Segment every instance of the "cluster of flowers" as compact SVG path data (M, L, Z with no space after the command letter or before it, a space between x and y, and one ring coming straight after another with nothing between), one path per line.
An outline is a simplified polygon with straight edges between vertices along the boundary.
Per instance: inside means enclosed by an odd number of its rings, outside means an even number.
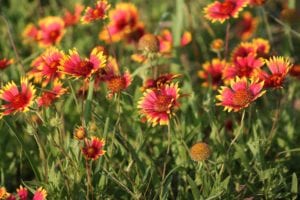
M292 67L290 60L283 57L270 55L270 46L269 41L261 38L257 38L249 42L242 42L233 50L231 58L228 62L220 58L222 47L223 43L219 40L213 42L212 47L215 52L219 53L219 58L211 59L213 60L205 63L204 62L203 69L198 72L199 77L206 81L202 84L205 86L211 85L213 89L220 88L217 98L220 101L216 104L219 105L224 106L225 110L232 111L238 111L248 106L252 102L265 93L265 88L282 88L285 79ZM242 8L253 2L246 0L235 1L229 0L225 0L223 3L217 1L209 5L204 9L206 18L213 22L218 21L222 23L231 17L237 17ZM265 65L269 70L264 69Z
M18 200L16 199L23 200L28 200L30 195L28 189L25 187L21 186L16 190L16 194L14 194L7 192L6 188L2 187L0 187L0 199L11 200ZM37 189L33 194L32 200L45 200L47 196L47 194L46 190L41 187Z

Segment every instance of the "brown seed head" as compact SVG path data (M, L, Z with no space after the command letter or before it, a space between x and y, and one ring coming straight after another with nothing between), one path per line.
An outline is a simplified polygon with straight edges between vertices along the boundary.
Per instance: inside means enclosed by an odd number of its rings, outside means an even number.
M190 155L192 159L192 160L197 161L202 161L206 160L210 157L211 153L211 151L208 145L209 144L207 144L203 142L199 142L195 144L191 147L190 151Z

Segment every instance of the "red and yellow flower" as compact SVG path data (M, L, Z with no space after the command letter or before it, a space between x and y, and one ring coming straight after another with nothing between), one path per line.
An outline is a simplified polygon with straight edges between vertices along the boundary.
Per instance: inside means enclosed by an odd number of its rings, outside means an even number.
M59 79L63 78L63 74L59 71L59 67L61 59L64 57L64 53L58 50L58 49L54 47L50 47L43 53L32 62L31 65L33 69L28 73L30 77L34 78L35 82L42 82L43 87L44 86L53 81Z
M268 68L271 73L268 73L262 70L257 70L257 75L255 75L265 82L265 87L270 88L281 88L283 85L285 79L289 72L292 67L292 65L289 59L288 58L280 57L275 57L275 56L265 61Z
M230 19L231 17L233 18L237 18L239 13L244 7L248 5L249 1L250 0L224 0L223 2L217 1L214 2L210 4L206 7L204 9L205 17L209 20L213 22L214 22L218 21L222 23L226 20Z
M63 87L62 83L58 81L54 81L53 86L53 88L51 90L43 92L40 97L37 98L37 101L38 107L48 107L56 100L62 95L66 93L67 90L64 88Z
M97 137L93 137L89 140L87 139L86 138L84 147L81 149L84 156L87 160L93 159L91 160L97 160L99 157L104 155L105 154L105 150L104 152L103 148L105 144L105 142L104 140Z
M127 35L129 35L135 31L140 23L139 20L139 16L138 11L135 5L131 3L126 3L122 2L117 4L116 5L115 9L110 10L109 13L109 19L110 21L106 28L102 30L99 35L100 40L103 40L108 43L115 42L117 42L121 40L126 38Z
M39 26L39 30L37 36L37 40L40 46L45 47L46 47L57 44L61 41L62 38L65 33L65 28L63 19L59 17L52 16L48 16L48 17L42 19L38 21Z
M4 70L6 68L10 65L14 63L14 60L12 59L3 58L1 59L0 60L0 70Z
M32 200L46 200L47 194L46 190L41 187L39 188L35 191L35 192Z
M27 200L28 196L28 189L23 187L24 186L20 186L17 190L17 194L20 200Z
M89 23L96 20L101 20L106 18L107 16L107 12L110 7L110 4L108 4L107 0L99 0L95 3L95 7L87 7L83 16L81 20L82 20L83 23Z
M209 61L203 64L203 69L199 71L198 72L198 77L199 77L205 81L202 84L202 86L207 87L211 85L213 89L216 89L222 82L222 74L224 69L228 67L229 64L224 60L220 60L219 58L215 58L211 61Z
M219 91L219 95L216 97L220 102L217 103L218 106L223 106L225 111L226 109L228 112L232 111L236 112L247 107L254 101L265 93L266 92L262 90L264 86L264 82L257 79L251 79L249 82L249 79L245 78L240 79L238 77L234 80L232 80L230 87L224 86L223 85Z
M258 22L258 18L253 17L251 13L248 11L242 13L242 19L238 22L236 26L237 28L237 35L243 40L247 40L252 37L255 32L257 28Z
M59 68L62 72L73 77L78 78L83 78L85 79L90 77L94 74L98 72L101 68L105 67L106 61L106 56L104 55L103 48L101 48L95 47L91 52L89 58L81 58L79 54L76 49L70 50L69 55L65 55L61 61L60 64L61 64Z
M26 43L30 43L38 40L38 38L37 38L39 30L38 29L33 23L31 23L27 25L24 30L22 34L23 39L24 37L24 42Z
M142 116L146 118L148 122L155 126L158 124L161 125L167 125L169 122L170 118L174 115L176 110L179 108L179 104L178 100L180 97L178 85L176 84L171 83L170 85L165 85L162 87L158 89L148 89L146 90L138 103L138 107Z
M21 78L21 84L20 89L13 81L11 82L6 84L0 91L0 99L1 99L6 103L1 106L1 113L0 115L3 116L17 113L18 112L25 112L29 110L29 108L34 102L35 95L36 91L34 87L33 87L31 83L28 83L28 80L25 78Z
M83 12L84 7L80 4L75 4L74 11L73 13L68 10L65 10L63 17L63 22L64 20L65 27L67 27L75 25L79 22L81 15L82 10Z
M0 187L0 199L6 199L8 193L7 192L5 187Z
M268 57L268 56L270 52L270 42L268 40L261 38L254 38L252 41L253 46L257 49L256 50L257 57L261 57L265 58Z
M254 71L260 68L264 65L264 60L261 58L257 58L256 59L255 54L251 53L246 57L237 57L235 62L224 69L223 74L223 79L226 81L230 80L236 77L236 76L242 78L242 77L246 77L249 78L253 76Z

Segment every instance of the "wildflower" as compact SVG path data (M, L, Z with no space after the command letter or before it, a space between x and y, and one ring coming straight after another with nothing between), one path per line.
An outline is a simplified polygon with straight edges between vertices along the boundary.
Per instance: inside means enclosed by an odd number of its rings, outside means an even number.
M139 41L138 46L139 49L147 53L157 53L159 50L159 42L158 37L152 34L146 34L142 36Z
M257 48L252 44L254 43L247 42L244 42L240 43L237 47L236 46L232 52L232 56L231 60L234 62L238 61L237 60L237 58L242 57L246 57L250 54L251 54L256 57L256 52Z
M106 81L107 82L107 86L108 90L112 93L118 93L127 88L128 88L132 81L132 78L129 72L128 71L124 71L126 72L122 75L117 75L109 77Z
M98 0L93 8L89 7L86 8L84 15L81 20L82 20L83 23L89 23L96 20L101 20L107 17L107 12L110 7L110 4L108 4L107 0Z
M0 187L0 199L6 199L7 195L7 192L5 187Z
M270 52L270 44L268 40L261 38L256 38L252 40L252 42L253 46L257 49L256 50L257 57L261 57L266 58Z
M226 0L222 2L218 1L216 1L210 4L206 7L204 8L205 16L206 18L214 23L214 22L218 21L222 23L232 17L233 18L237 18L239 13L243 8L243 7L247 6L247 5L249 1L247 0Z
M214 40L213 40L210 45L211 50L215 52L221 52L223 50L224 46L224 41L222 39L218 38Z
M138 24L136 26L131 32L124 34L124 38L127 43L132 44L137 44L140 39L145 33L145 26L143 22L138 22Z
M66 54L63 58L60 63L61 65L59 68L62 72L76 78L85 78L85 79L90 77L97 72L102 68L105 67L106 59L104 55L103 51L101 48L95 47L91 52L89 58L82 59L78 53L76 49L70 51L68 57Z
M33 77L36 83L42 81L42 85L44 86L48 84L48 83L58 79L63 78L63 74L59 71L58 67L60 64L61 59L64 57L64 53L60 51L56 48L54 47L50 47L43 53L32 62L31 65L33 69L29 72L29 77Z
M210 85L211 85L213 89L216 89L222 82L222 73L225 68L227 68L228 64L225 60L221 60L217 58L216 58L212 60L212 61L204 63L203 66L203 70L198 71L198 76L205 81L201 84L206 87Z
M54 81L53 86L53 87L50 91L46 91L42 93L42 94L37 100L38 107L48 107L57 99L66 92L66 88L65 90L62 86L62 83L58 81Z
M12 59L3 58L1 59L0 60L0 70L4 70L6 68L10 65L13 64L14 60Z
M75 4L74 13L71 12L67 10L66 9L64 13L63 20L66 28L67 27L72 26L77 24L79 22L81 13L83 11L84 7L80 4Z
M257 79L251 79L249 83L249 79L245 78L241 79L237 77L236 79L231 81L231 85L230 87L224 86L223 85L219 91L220 94L216 97L218 101L221 101L216 104L224 107L224 110L228 110L228 112L232 111L236 112L244 108L248 107L250 103L254 101L265 93L265 91L262 91L264 84L264 82Z
M17 190L17 194L20 200L27 200L28 195L28 191L27 188L22 187L24 186L20 186Z
M176 110L179 106L178 99L180 98L179 89L177 85L172 83L169 85L165 85L162 87L158 89L148 89L146 90L138 103L138 108L140 109L140 113L147 118L148 122L152 123L153 127L154 126L158 124L162 125L166 125L168 124L170 119L174 114Z
M293 65L293 68L292 66L289 72L290 75L297 78L300 78L300 66L298 63L297 65Z
M30 106L33 104L35 96L35 92L36 92L35 88L30 84L26 78L21 78L21 82L20 91L19 89L13 81L11 83L7 83L0 91L0 99L4 100L7 103L1 106L2 113L0 114L3 116L17 113L18 112L24 112L28 111Z
M264 64L264 62L262 58L256 58L254 54L250 53L247 57L237 57L236 61L231 65L230 65L224 69L223 73L223 77L226 81L236 77L237 76L241 78L241 77L245 77L249 78L252 77L255 70L261 68Z
M85 158L89 160L89 159L96 160L101 156L103 156L105 152L103 149L104 145L105 145L105 141L104 140L97 137L92 137L90 140L86 139L85 141L85 145L82 149L82 152L85 157Z
M288 58L280 57L275 57L275 56L265 61L268 68L271 73L271 74L268 73L262 70L258 70L256 71L259 78L265 82L265 87L277 88L281 88L285 79L289 72L292 66L290 61Z
M190 155L192 159L192 160L197 161L203 161L207 160L210 156L211 155L211 151L208 145L209 144L207 144L203 142L199 142L195 144L191 147L190 151Z
M250 12L247 11L242 13L242 19L238 22L236 28L237 26L237 35L243 40L247 40L253 35L256 30L258 23L258 18L254 18Z
M35 192L32 200L45 200L47 196L47 194L46 190L41 187L39 188L35 191Z
M175 79L182 76L181 74L175 74L170 73L166 74L163 74L158 77L159 78L153 79L147 79L142 88L142 91L145 91L147 89L158 89L165 86L166 85L170 84Z
M116 5L115 9L109 11L109 19L110 21L106 28L100 32L99 36L100 40L103 40L108 43L117 42L121 40L126 38L127 35L135 31L139 24L139 16L138 11L135 5L131 3L126 3L122 2L117 4Z
M36 41L39 39L37 38L39 30L38 29L34 24L31 23L27 25L24 30L22 34L25 43L29 43L35 41Z
M163 29L160 34L157 36L159 40L160 49L160 53L164 54L168 54L171 53L173 46L173 38L172 33L167 29ZM186 31L182 34L180 45L181 47L185 46L190 43L190 42L192 39L191 33Z
M87 134L85 128L82 126L78 126L74 131L74 137L78 140L83 140L86 136Z
M37 36L37 40L40 46L45 47L46 47L57 44L60 42L64 34L65 34L64 23L63 19L59 17L49 16L47 17L42 19L38 21L39 26L39 30Z
M5 200L16 200L16 198L13 194L9 193L7 193L7 198L6 196Z

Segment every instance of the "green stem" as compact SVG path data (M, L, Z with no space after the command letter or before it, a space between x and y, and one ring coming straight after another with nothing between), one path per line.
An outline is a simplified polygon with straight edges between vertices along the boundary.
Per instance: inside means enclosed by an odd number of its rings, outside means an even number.
M85 125L87 125L91 118L91 108L93 96L94 84L94 78L91 78L89 84L87 99L86 98L84 113L84 121Z

